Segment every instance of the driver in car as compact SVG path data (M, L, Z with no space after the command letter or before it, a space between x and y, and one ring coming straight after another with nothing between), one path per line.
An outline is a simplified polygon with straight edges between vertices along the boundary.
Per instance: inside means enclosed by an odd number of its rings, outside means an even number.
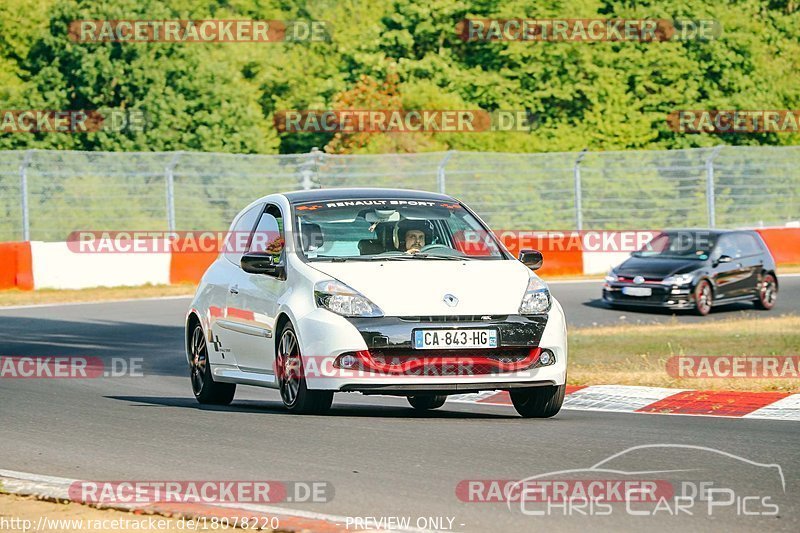
M404 243L405 241L405 252L411 254L415 254L419 252L421 248L425 246L425 234L422 230L414 229L409 229L405 234Z

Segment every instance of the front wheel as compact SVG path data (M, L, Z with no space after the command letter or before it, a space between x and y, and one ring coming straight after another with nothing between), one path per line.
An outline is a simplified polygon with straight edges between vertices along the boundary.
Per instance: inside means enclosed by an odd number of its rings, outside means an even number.
M770 274L764 275L764 277L758 289L758 296L754 303L758 309L769 310L773 308L776 302L778 290L776 280L774 276Z
M510 396L513 404L518 413L524 418L548 418L557 414L560 410L564 399L566 387L566 383L559 386L548 386L514 389L510 390Z
M701 280L695 288L695 313L701 316L705 316L709 314L711 310L713 302L713 296L710 283L706 280Z
M407 398L410 405L417 410L429 410L438 408L443 406L447 397L446 395L436 395L428 394L424 395L410 396Z
M303 370L303 363L298 340L291 323L287 323L282 332L276 354L276 371L281 397L284 405L290 412L300 414L322 414L331 407L333 399L333 391L308 390Z
M213 380L210 363L208 357L207 343L201 325L197 324L192 334L190 349L191 360L190 365L190 374L192 389L196 399L200 404L227 405L233 401L236 389L236 384L217 382Z

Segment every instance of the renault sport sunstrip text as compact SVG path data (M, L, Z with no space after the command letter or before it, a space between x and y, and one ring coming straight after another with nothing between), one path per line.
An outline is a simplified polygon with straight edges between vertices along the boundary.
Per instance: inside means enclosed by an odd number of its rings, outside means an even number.
M516 410L524 417L551 417L561 409L565 391L567 348L565 318L560 304L552 297L546 284L533 272L543 264L540 252L528 249L515 258L468 207L450 196L418 191L367 188L301 191L265 196L246 207L234 219L222 252L204 275L186 318L186 349L193 391L200 403L227 404L233 400L237 383L277 388L286 407L296 413L321 413L330 408L335 391L406 396L416 410L442 407L447 395L488 390L508 390Z

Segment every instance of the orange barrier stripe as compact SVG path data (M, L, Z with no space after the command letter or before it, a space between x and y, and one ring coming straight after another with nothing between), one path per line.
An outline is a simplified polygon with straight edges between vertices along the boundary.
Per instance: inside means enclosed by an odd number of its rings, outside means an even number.
M34 288L31 247L29 242L12 242L10 243L0 243L0 289L18 288L25 290L31 290Z
M763 238L775 260L778 265L795 264L800 264L800 228L764 228L756 230Z

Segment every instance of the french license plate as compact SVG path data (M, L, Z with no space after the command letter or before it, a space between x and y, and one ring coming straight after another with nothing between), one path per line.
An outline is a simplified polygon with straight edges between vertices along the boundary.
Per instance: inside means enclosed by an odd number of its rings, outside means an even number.
M427 329L425 330L415 330L413 337L413 345L415 349L450 349L473 348L495 348L498 346L497 337L497 330L493 329L461 329L457 330L435 329Z
M622 293L629 296L643 297L652 296L652 289L645 287L622 287Z

